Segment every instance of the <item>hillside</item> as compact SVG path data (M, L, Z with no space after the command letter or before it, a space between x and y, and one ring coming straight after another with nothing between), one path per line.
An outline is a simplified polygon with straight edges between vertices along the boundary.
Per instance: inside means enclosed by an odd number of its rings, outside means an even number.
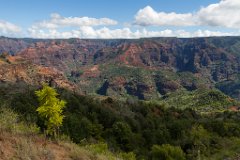
M239 114L236 101L229 99L229 97L218 91L210 90L192 92L181 94L169 95L162 100L158 101L141 101L130 99L124 101L120 101L109 98L105 98L82 96L68 90L58 89L59 97L67 102L64 112L64 118L63 125L60 129L61 136L59 140L43 137L43 131L45 126L39 117L36 111L38 104L34 91L39 90L38 86L30 86L25 83L17 84L6 84L0 86L0 153L1 157L10 157L17 159L50 159L99 159L110 160L118 158L126 160L143 159L147 160L156 159L166 154L170 156L180 157L184 160L204 159L209 160L218 160L227 158L231 160L237 159L240 154L239 146L240 142L240 136Z
M55 40L15 39L0 37L0 47L2 53L8 53L15 56L7 59L13 59L19 56L22 60L21 67L25 75L7 75L12 77L1 81L8 82L16 82L16 77L22 77L23 81L29 83L28 77L32 77L36 77L36 81L49 81L61 78L60 86L66 87L67 84L74 84L76 90L87 95L104 95L120 98L134 97L147 100L152 99L158 99L164 96L165 94L179 90L185 90L190 91L203 88L218 88L226 94L238 99L239 97L239 75L240 37L234 37L191 38L184 39L178 38L156 38L129 40L81 40L79 39ZM41 75L47 72L41 72L37 78L34 73L23 67L24 66L35 66L50 73L53 78L42 78ZM5 68L5 66L14 72L14 66L18 67L20 62L16 62L5 65L0 68ZM3 69L2 72L7 72ZM58 73L58 76L53 75Z
M36 124L22 121L19 115L8 109L4 108L0 108L0 160L10 160L8 159L16 160L24 160L29 159L34 160L38 160L42 159L47 160L109 160L124 160L122 159L134 160L135 158L133 154L121 153L115 154L109 151L107 144L102 143L96 144L82 145L82 146L72 143L70 140L63 137L56 139L51 140L42 134L40 134L39 127L36 126Z
M157 102L163 102L167 107L175 107L181 109L191 108L198 112L205 113L222 112L234 106L236 106L235 107L240 105L239 101L237 101L228 96L227 96L220 91L216 90L200 89L190 92L188 91L180 91L168 94Z
M201 158L206 160L219 159L238 159L240 152L239 147L240 141L239 108L239 95L240 37L190 38L186 39L174 38L157 38L126 40L122 39L116 40L59 39L51 40L25 39L16 39L0 37L0 107L1 111L0 118L0 157L11 157L17 159L113 159L158 159L162 156L168 156L174 159L192 160ZM40 89L43 82L54 88L59 93L58 98L63 99L67 102L64 112L64 121L59 131L61 139L57 140L42 136L46 127L36 111L38 103L35 91ZM11 117L6 117L9 113L2 113L7 107Z

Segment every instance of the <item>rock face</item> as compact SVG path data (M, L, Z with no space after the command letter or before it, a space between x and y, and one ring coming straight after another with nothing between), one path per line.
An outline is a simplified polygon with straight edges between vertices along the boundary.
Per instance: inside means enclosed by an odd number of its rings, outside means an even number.
M14 83L19 83L24 82L30 85L41 85L42 82L48 83L53 86L62 87L73 91L76 90L76 86L72 83L67 80L63 74L57 70L56 69L42 66L33 64L33 63L26 61L20 57L16 56L15 57L9 56L0 59L0 83L5 83L9 82Z
M13 81L22 80L31 83L37 83L51 79L56 82L60 86L71 88L73 86L87 94L96 94L120 97L134 96L140 99L146 99L157 98L171 92L182 89L193 90L204 87L217 87L226 93L236 98L240 97L239 77L240 67L240 37L229 37L195 38L184 39L174 38L155 38L131 40L82 40L78 39L56 40L13 39L0 37L0 49L1 53L8 52L11 56L6 60L2 54L0 75L2 80ZM234 91L228 87L233 83L235 84ZM22 59L18 62L14 61L10 59ZM35 68L31 73L28 68Z
M30 44L27 39L14 39L2 37L0 37L0 53L6 52L13 55L18 52L28 47L29 47Z

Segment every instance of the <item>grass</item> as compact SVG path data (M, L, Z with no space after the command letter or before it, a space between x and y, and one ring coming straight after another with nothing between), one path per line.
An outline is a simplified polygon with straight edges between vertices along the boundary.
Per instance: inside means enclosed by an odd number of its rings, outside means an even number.
M107 144L103 143L95 144L89 144L84 146L80 146L71 142L71 141L66 138L63 141L61 138L57 140L52 140L47 138L41 134L38 127L34 124L28 124L25 122L21 121L19 116L11 110L6 108L0 108L0 159L3 160L58 160L135 160L135 155L132 153L113 153L109 151Z

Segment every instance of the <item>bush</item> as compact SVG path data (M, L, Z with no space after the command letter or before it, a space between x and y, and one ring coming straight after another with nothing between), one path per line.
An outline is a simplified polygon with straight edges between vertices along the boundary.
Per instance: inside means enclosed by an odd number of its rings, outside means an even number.
M22 121L20 121L18 114L17 114L11 110L6 108L1 108L0 111L0 131L7 131L13 133L30 134L37 133L39 132L39 128L34 124L30 124L26 125L26 123Z
M151 155L153 160L185 160L186 158L185 159L185 155L184 153L180 147L172 146L168 144L165 144L160 146L158 145L154 145L152 148Z
M102 142L102 143L88 145L87 144L86 149L92 152L96 157L97 155L100 156L100 155L106 159L110 159L114 160L116 156L120 160L136 160L136 157L134 153L132 152L127 153L123 152L117 153L113 153L109 151L108 146L107 144Z

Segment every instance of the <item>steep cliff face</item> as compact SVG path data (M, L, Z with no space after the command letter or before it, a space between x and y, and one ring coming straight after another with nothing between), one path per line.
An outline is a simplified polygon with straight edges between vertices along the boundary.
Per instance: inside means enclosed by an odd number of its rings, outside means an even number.
M39 72L39 68L50 71L53 78L60 77L67 83L75 85L87 94L96 94L123 97L134 96L140 99L146 99L157 98L171 92L183 89L190 90L194 90L198 88L208 88L216 86L221 89L226 93L234 97L238 97L238 91L239 87L235 88L236 92L230 93L225 82L233 82L238 84L240 67L240 37L215 37L211 38L191 38L187 39L169 38L155 38L131 40L82 40L78 39L58 40L11 39L7 38L0 38L0 51L14 55L21 58L24 63L15 64L4 62L5 67L12 71L2 71L1 77L9 77L5 72L20 74L16 77L30 77L31 81L42 81L41 78L32 79L37 72L39 76L45 76L44 72ZM28 68L20 65L34 66L38 71L29 72ZM31 83L27 78L23 80ZM21 70L13 69L16 68Z
M76 86L65 78L64 74L57 70L53 68L46 67L34 64L30 62L25 60L22 58L18 56L7 56L5 57L0 59L0 83L3 83L2 84L11 82L12 83L22 83L22 82L26 83L30 85L40 85L45 82L45 83L49 83L51 85L59 87L62 87L73 91L76 90Z
M6 52L13 55L14 54L22 50L23 49L27 48L27 47L31 44L23 40L19 39L13 39L2 37L0 37L0 53Z

